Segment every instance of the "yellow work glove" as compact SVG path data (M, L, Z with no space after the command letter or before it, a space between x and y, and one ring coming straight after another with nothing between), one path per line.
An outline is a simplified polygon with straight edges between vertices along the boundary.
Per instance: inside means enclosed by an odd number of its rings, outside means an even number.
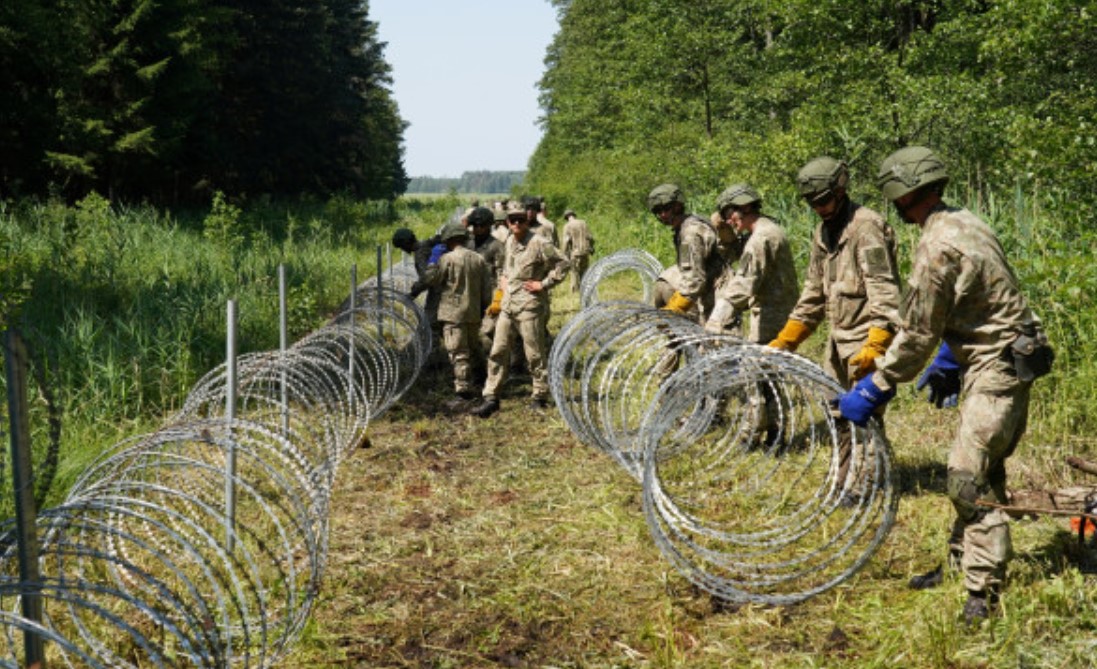
M793 319L789 319L776 337L767 346L790 352L794 352L798 346L810 336L811 331L803 322Z
M493 299L487 309L487 313L491 316L497 316L501 311L501 303L503 296L503 290L499 289L496 289L493 294Z
M890 331L870 326L867 338L860 351L850 358L849 365L853 368L852 375L853 380L859 380L875 370L875 359L884 355L894 336Z
M670 311L682 315L686 315L694 305L694 300L685 297L675 291L662 310Z

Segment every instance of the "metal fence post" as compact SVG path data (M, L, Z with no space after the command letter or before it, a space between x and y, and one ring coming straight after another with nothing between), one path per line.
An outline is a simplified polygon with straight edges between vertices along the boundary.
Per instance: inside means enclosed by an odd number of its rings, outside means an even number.
M24 618L38 624L42 622L42 605L40 593L39 552L36 530L36 504L34 498L26 382L27 364L25 347L18 331L10 328L5 334L4 347L8 392L12 473L15 499L17 546L21 586L21 613ZM42 637L32 631L24 630L25 665L30 669L44 667L44 649Z
M235 300L229 300L227 308L226 367L226 411L228 442L225 485L225 530L227 551L231 553L234 549L235 515L236 498L235 481L237 470L237 457L233 425L236 416L237 372L236 347L237 329L237 305Z

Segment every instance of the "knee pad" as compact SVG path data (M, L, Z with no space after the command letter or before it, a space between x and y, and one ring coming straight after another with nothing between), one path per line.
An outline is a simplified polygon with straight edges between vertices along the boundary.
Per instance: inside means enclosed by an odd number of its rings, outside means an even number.
M968 523L976 522L986 513L987 509L976 505L977 501L985 496L988 489L984 481L974 474L964 470L949 469L947 477L947 488L949 497L953 504L961 521Z

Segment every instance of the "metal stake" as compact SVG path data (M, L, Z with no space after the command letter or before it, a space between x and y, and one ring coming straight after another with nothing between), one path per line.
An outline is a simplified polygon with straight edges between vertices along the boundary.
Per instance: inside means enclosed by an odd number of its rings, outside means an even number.
M6 332L4 342L8 391L12 472L16 514L17 554L19 562L21 587L21 613L24 618L36 624L42 622L42 607L38 566L39 549L36 533L36 504L34 498L26 382L27 364L25 347L18 331L11 329ZM24 630L25 663L28 668L44 668L44 650L42 637L29 630Z

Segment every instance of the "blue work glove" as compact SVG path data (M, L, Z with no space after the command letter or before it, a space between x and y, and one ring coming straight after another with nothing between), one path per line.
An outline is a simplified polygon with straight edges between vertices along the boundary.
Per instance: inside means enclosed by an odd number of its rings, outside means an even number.
M867 424L869 419L878 408L884 405L895 396L895 390L883 391L872 382L872 374L860 380L852 390L840 396L838 400L838 407L842 416L857 425L863 427Z
M433 246L428 261L428 265L436 265L444 254L449 251L447 245L443 243L438 243Z
M926 400L932 403L938 408L949 408L956 407L958 403L958 398L962 385L963 369L953 356L947 344L942 342L934 359L919 379L916 385L916 390L921 390L928 385L929 389Z

